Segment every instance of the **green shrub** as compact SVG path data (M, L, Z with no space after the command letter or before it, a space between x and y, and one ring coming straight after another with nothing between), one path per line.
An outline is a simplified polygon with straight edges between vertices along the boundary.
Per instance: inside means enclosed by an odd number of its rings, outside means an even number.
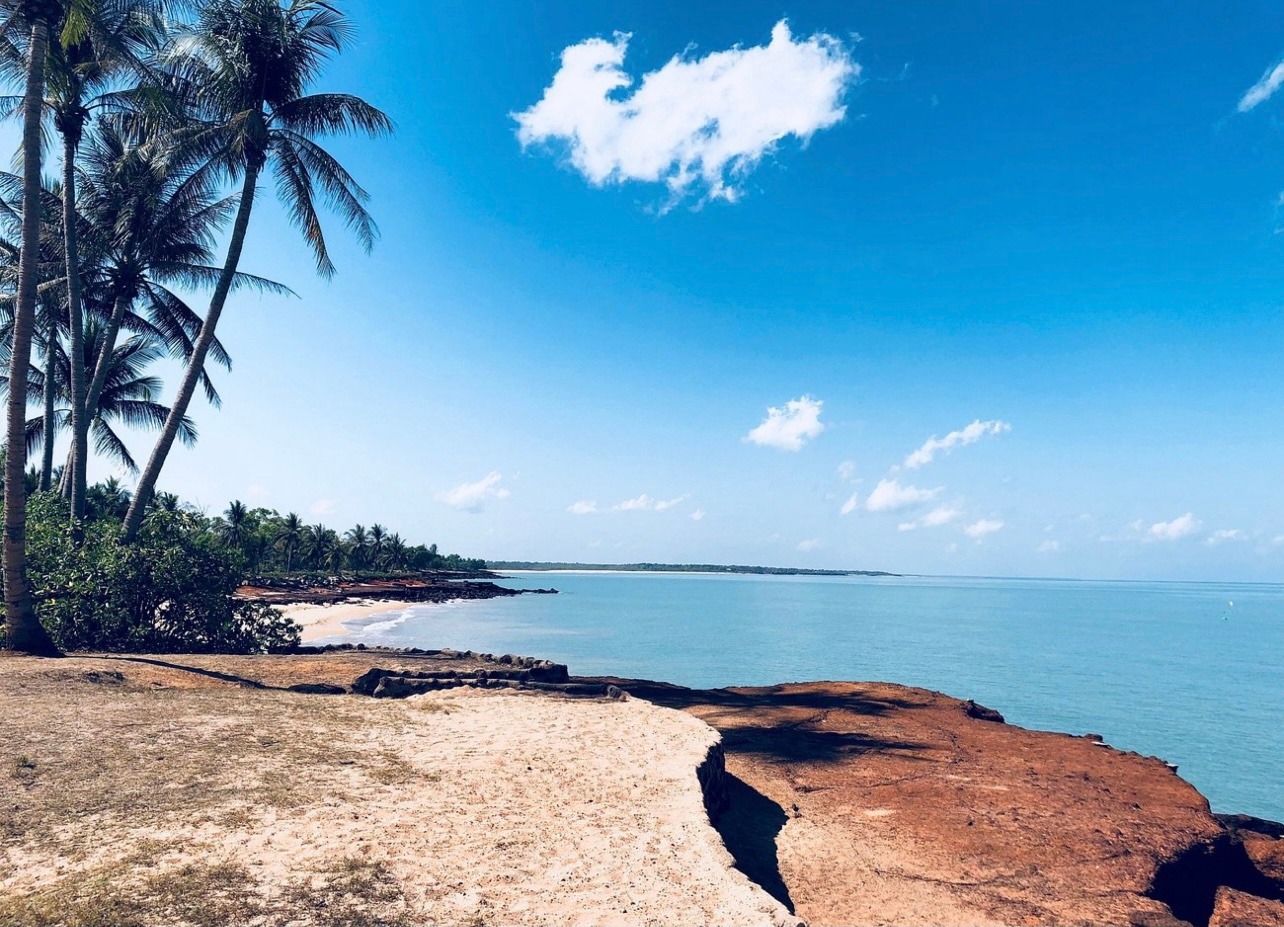
M233 598L245 569L242 553L217 543L196 513L154 509L133 545L119 544L117 522L110 518L88 524L82 546L72 544L67 503L55 494L39 492L31 497L28 513L28 546L31 578L36 591L38 614L59 647L68 650L191 653L255 653L299 644L299 627L270 607Z

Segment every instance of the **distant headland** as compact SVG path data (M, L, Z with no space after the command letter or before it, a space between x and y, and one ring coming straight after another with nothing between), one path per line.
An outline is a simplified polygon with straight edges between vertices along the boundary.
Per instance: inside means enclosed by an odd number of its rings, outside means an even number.
M618 572L673 572L802 576L858 576L893 577L901 575L882 571L858 570L836 570L740 565L640 563L616 564L603 564L555 562L506 561L487 561L488 568L497 571L555 571Z

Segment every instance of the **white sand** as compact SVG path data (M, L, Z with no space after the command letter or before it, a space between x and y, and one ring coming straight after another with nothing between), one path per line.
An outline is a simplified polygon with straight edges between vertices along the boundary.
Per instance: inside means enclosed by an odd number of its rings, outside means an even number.
M398 894L368 922L400 923L567 925L774 925L799 923L783 907L737 870L705 812L696 770L720 735L688 714L636 700L572 699L536 694L452 689L395 702L352 696L324 697L238 688L160 691L137 686L62 703L50 701L51 709L63 713L56 739L30 732L21 739L52 776L97 751L120 759L127 782L61 791L57 840L34 833L0 840L0 900L53 884L88 886L104 862L131 858L133 869L114 876L125 887L152 875L215 862L238 866L244 886L297 927L332 923L324 908L301 907L281 893L289 886L321 885L337 864L354 859L381 868ZM151 778L128 789L141 762ZM76 692L93 688L81 678Z
M394 614L420 603L396 600L351 599L335 604L293 604L276 607L302 627L302 639L304 643L310 643L320 639L348 634L350 630L343 622L386 614Z

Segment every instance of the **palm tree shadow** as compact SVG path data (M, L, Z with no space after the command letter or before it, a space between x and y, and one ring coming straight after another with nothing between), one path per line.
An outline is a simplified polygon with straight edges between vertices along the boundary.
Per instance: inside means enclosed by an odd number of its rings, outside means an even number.
M789 819L780 806L735 776L728 774L725 779L728 801L727 807L718 817L714 825L720 834L738 869L794 914L795 908L779 869L776 838Z

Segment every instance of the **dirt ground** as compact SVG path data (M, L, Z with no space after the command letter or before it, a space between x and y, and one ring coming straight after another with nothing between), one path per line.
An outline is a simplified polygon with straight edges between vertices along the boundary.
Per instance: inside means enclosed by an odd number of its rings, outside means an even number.
M811 924L1116 924L1137 927L1284 925L1284 836L1249 830L1234 838L1199 793L1160 760L1117 751L1088 739L1004 725L979 706L925 690L878 683L805 683L764 688L699 691L634 680L611 680L633 696L623 701L456 689L400 700L289 691L300 683L348 688L366 670L473 672L499 666L477 655L401 653L352 649L286 656L78 657L53 662L0 656L0 777L10 780L0 812L0 925L449 924L769 924L800 918ZM710 827L695 772L717 735L725 747L729 805Z
M737 870L706 815L695 771L718 736L694 717L637 700L569 699L536 694L453 691L397 701L303 694L270 687L301 680L353 679L360 660L341 656L284 658L0 659L0 736L6 789L0 819L0 925L163 925L638 924L705 923L766 925L793 922L782 906Z

